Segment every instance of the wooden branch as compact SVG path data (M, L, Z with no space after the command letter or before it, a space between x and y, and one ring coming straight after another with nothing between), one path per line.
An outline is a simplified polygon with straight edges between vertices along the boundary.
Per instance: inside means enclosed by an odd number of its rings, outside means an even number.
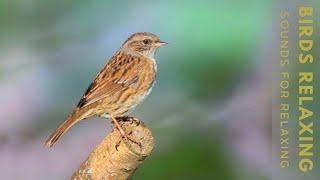
M150 130L141 122L137 119L133 118L129 118L121 124L126 133L134 140L141 143L141 147L138 145L121 137L121 135L116 128L103 140L101 144L96 147L96 148L74 174L71 179L76 180L96 180L100 179L117 180L124 180L131 179L135 171L143 161L146 157L150 155L153 148L154 143L152 134Z

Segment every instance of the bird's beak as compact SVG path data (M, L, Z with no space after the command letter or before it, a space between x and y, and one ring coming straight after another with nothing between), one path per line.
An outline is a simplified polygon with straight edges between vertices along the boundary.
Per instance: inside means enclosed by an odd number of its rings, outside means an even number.
M164 45L169 44L166 42L160 41L155 44L157 45L155 46L160 47Z

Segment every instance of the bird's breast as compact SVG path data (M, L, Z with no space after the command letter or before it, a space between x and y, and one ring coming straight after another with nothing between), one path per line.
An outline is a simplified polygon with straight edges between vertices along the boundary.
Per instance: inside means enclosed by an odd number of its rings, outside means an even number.
M143 101L150 93L156 81L156 63L150 60L146 63L148 63L144 68L140 70L139 76L137 82L137 83L135 86L135 92L131 99L132 100L130 104L132 104L132 106L135 106Z
M116 103L112 105L114 110L112 110L113 114L118 116L122 116L127 114L143 101L150 93L154 84L155 84L156 76L156 64L154 60L148 59L140 59L142 63L140 67L134 70L132 75L134 75L135 76L132 81L130 85L122 91L117 94L114 94L114 97L117 97L115 103L116 101Z

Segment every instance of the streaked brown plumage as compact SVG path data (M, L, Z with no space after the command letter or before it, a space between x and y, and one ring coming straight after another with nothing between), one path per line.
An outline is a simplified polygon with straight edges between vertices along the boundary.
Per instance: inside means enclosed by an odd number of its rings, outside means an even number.
M81 120L88 118L95 115L112 119L122 135L127 139L131 140L124 132L117 121L117 117L125 116L148 95L155 81L156 75L156 63L153 57L154 54L157 49L166 43L162 42L156 35L149 33L136 33L131 36L128 39L115 54L110 60L108 64L102 69L88 88L70 117L46 140L45 145L50 147L73 125Z

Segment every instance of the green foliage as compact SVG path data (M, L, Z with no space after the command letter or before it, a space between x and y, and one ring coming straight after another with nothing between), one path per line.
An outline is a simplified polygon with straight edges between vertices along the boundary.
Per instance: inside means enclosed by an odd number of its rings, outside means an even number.
M196 134L193 136L188 135L178 140L176 144L169 148L161 151L162 152L157 151L152 154L137 171L134 176L134 179L152 179L156 180L169 179L182 179L186 180L201 179L220 179L231 180L235 179L233 172L230 168L230 164L226 162L223 151L223 147L219 146L219 142L212 138L202 135Z

